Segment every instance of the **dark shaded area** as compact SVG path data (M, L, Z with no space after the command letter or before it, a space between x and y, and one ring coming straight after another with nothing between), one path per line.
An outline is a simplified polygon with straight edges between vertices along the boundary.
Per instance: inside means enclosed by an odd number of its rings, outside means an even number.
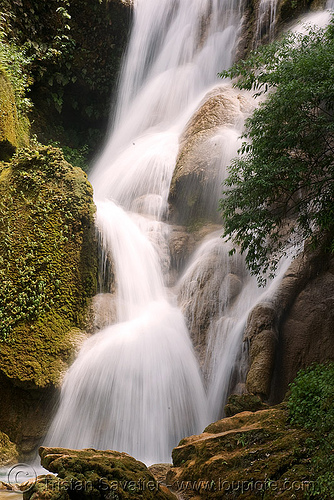
M102 141L107 125L110 111L115 101L115 90L122 56L126 45L131 16L131 8L120 0L71 0L67 2L60 0L2 0L0 8L5 13L6 27L8 39L15 39L17 44L24 47L27 54L31 59L29 70L34 81L29 95L35 106L30 116L33 131L41 142L60 141L62 145L78 148L87 144L91 153L94 153Z

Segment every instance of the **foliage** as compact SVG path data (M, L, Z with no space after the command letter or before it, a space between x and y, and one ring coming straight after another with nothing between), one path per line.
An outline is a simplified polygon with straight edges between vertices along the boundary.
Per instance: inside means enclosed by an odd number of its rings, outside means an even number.
M274 273L282 253L296 237L304 239L311 237L318 243L321 235L332 230L334 215L334 136L333 104L334 100L334 20L324 29L309 28L306 34L287 34L282 40L260 48L252 54L248 60L238 62L230 70L220 73L222 77L239 77L234 85L241 89L254 90L256 97L266 97L246 122L245 141L239 151L239 156L232 161L220 205L225 224L225 235L241 247L242 252L247 251L246 261L253 275L265 272ZM265 278L259 277L260 283Z
M3 14L6 40L23 50L29 61L28 67L29 75L33 80L30 96L34 104L32 112L32 132L38 134L40 142L51 143L56 140L63 145L81 149L87 143L91 150L96 148L103 138L101 133L106 127L109 114L113 88L116 82L119 65L127 37L130 7L119 0L47 0L22 1L2 0L0 9Z
M13 42L7 42L4 27L6 16L4 13L0 13L0 64L5 70L9 78L13 88L15 96L16 106L19 113L25 113L30 110L32 106L32 102L27 96L33 81L28 69L29 65L31 61L24 48L25 47L20 47Z
M87 242L83 235L91 233L93 226L92 220L93 214L92 191L83 173L66 162L60 150L52 147L39 147L34 150L22 149L15 155L11 163L0 171L0 278L2 285L0 289L0 339L9 341L12 333L19 324L36 321L52 309L57 311L71 322L77 324L78 316L85 306L86 300L94 291L94 252L91 247L92 259L86 256L84 263L81 255ZM87 273L88 263L93 266Z
M307 445L312 456L311 464L313 473L316 478L312 493L313 497L317 496L323 499L330 499L334 497L334 457L333 453L334 439L334 362L323 365L314 365L303 371L299 372L295 380L290 386L291 390L291 394L288 401L288 405L291 423L312 431L312 438L308 439Z
M72 148L68 146L62 146L60 142L57 141L50 144L53 146L59 148L62 150L65 160L69 162L73 166L81 168L84 172L88 173L89 168L88 159L89 148L87 144L79 148Z

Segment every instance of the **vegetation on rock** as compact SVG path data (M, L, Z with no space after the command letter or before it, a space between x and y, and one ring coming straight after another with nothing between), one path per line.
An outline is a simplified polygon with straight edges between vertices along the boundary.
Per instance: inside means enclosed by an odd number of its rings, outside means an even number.
M92 449L76 450L71 450L60 448L40 448L41 465L58 476L52 475L41 476L35 484L24 493L24 500L35 499L64 500L77 499L114 499L125 500L129 499L166 500L172 500L176 498L165 487L160 485L144 464L136 460L127 454L114 451L100 451Z
M130 6L120 0L53 0L46 2L42 0L26 0L20 1L2 0L0 16L1 44L0 54L13 75L15 92L25 90L25 95L21 95L19 107L24 105L27 109L34 105L30 111L33 131L44 144L58 141L64 146L83 153L83 148L89 148L90 155L100 144L107 124L112 98L112 92L116 83L122 54L126 43L131 10Z
M246 122L245 141L239 152L239 156L231 164L220 205L225 225L225 236L233 239L246 254L246 261L252 273L257 274L268 272L272 275L287 245L298 236L304 240L311 237L316 245L323 235L333 230L334 196L334 162L333 143L334 126L333 113L334 21L326 29L309 29L307 34L288 34L282 40L260 48L245 61L238 62L229 70L222 73L223 77L238 77L235 85L241 89L255 90L257 96L267 96ZM265 280L261 275L259 281Z
M15 444L10 441L7 435L0 431L0 467L3 467L9 464L12 464L18 461L18 452L16 447Z
M316 478L314 492L314 496L324 499L332 499L334 495L334 455L333 451L334 443L334 362L323 365L313 365L305 370L299 372L295 380L291 385L291 393L288 402L291 423L296 426L307 429L312 433L306 443L311 455L310 469Z
M88 298L96 292L96 251L94 223L93 218L95 209L92 198L92 189L82 171L68 164L58 149L50 147L39 147L35 150L27 149L20 150L9 164L3 164L0 173L0 203L1 209L0 232L0 273L2 285L0 295L1 370L10 377L22 380L32 380L38 385L44 386L51 381L56 382L59 377L59 367L53 372L51 358L60 356L62 349L68 350L62 344L71 329L82 325Z
M329 500L334 496L333 452L334 404L334 362L326 365L315 365L304 372L300 372L291 386L291 392L287 401L277 406L253 412L243 411L243 403L254 399L253 395L237 396L233 398L242 403L240 407L241 412L209 425L201 435L184 438L173 451L173 467L167 476L168 482L185 498L251 498L320 499Z

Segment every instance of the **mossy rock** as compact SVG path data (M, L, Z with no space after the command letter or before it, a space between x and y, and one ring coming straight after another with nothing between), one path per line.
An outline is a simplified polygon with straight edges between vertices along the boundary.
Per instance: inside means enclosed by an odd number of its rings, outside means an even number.
M289 424L287 408L282 405L255 412L244 412L211 424L200 436L192 436L181 441L178 447L173 450L173 467L167 475L167 484L171 485L183 497L197 499L201 498L224 499L247 498L252 499L291 498L302 499L312 480L309 464L308 450L305 446L305 440L312 435L304 430L294 428Z
M58 149L49 147L41 147L35 150L21 150L10 164L4 164L0 172L0 203L1 207L0 234L0 274L2 285L0 292L0 345L1 359L0 370L10 379L44 388L50 384L58 385L73 351L73 336L78 336L78 329L83 323L88 300L96 292L97 254L94 224L94 214L95 208L92 197L92 190L85 173L67 163Z
M35 499L63 500L76 499L112 499L125 500L129 499L156 500L175 500L176 497L157 481L144 464L125 453L121 453L114 451L101 451L93 449L71 450L60 448L45 448L40 448L41 463L43 467L58 475L57 477L49 475L40 477L34 486L24 493L24 500Z
M227 403L225 406L224 411L226 416L230 417L238 413L245 411L252 411L254 412L263 409L267 409L268 405L262 402L261 398L257 395L251 394L244 394L238 395L233 393L228 399Z
M12 156L18 147L24 147L28 145L29 141L30 124L27 116L21 115L18 114L16 106L15 97L12 85L4 68L3 69L0 64L0 161L8 161Z
M18 144L17 131L18 120L14 93L11 85L4 70L0 66L0 160L7 160L12 156L16 149Z
M9 437L5 434L0 431L0 467L4 467L13 464L17 463L18 459L18 453L16 445L10 441Z

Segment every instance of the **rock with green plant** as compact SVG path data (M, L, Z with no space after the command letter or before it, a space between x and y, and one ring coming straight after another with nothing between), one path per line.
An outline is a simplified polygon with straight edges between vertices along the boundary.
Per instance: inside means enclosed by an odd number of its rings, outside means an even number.
M0 429L6 432L13 441L21 445L21 451L28 452L43 434L52 407L50 406L55 387L59 386L63 376L85 336L82 331L89 302L96 290L97 256L94 221L95 206L93 202L92 189L83 171L68 164L59 149L41 146L34 149L24 149L17 152L10 163L2 163L0 171L0 275L2 285L0 291L0 370L1 386Z
M1 63L0 68L0 160L8 161L19 146L27 146L29 139L29 123L25 115L18 112L17 105L17 97L10 77L5 67Z
M159 483L145 465L127 454L109 450L101 451L93 449L73 450L58 448L48 448L42 447L39 452L41 457L41 463L44 468L57 475L40 476L35 484L24 492L23 500L38 500L47 499L51 500L90 499L114 499L124 500L131 499L154 500L175 500L175 496L164 486Z
M210 498L215 499L258 498L267 499L280 498L289 499L320 498L324 500L331 500L334 496L333 450L334 408L334 362L323 365L315 365L299 374L291 386L291 393L286 402L277 406L253 412L245 411L211 424L198 436L192 436L182 440L173 451L173 467L167 475L167 483L177 491L181 498Z
M16 56L21 58L21 74L29 80L29 97L34 106L31 111L33 133L37 134L40 141L44 143L59 141L63 145L72 149L82 151L83 146L88 146L91 154L102 141L108 122L110 109L115 100L115 88L118 77L121 59L126 44L132 9L132 2L121 0L51 0L47 2L40 0L16 2L9 0L2 0L0 26L2 34L3 49L16 48Z
M4 467L13 463L17 462L19 457L16 445L10 441L9 437L7 435L0 431L0 467Z

